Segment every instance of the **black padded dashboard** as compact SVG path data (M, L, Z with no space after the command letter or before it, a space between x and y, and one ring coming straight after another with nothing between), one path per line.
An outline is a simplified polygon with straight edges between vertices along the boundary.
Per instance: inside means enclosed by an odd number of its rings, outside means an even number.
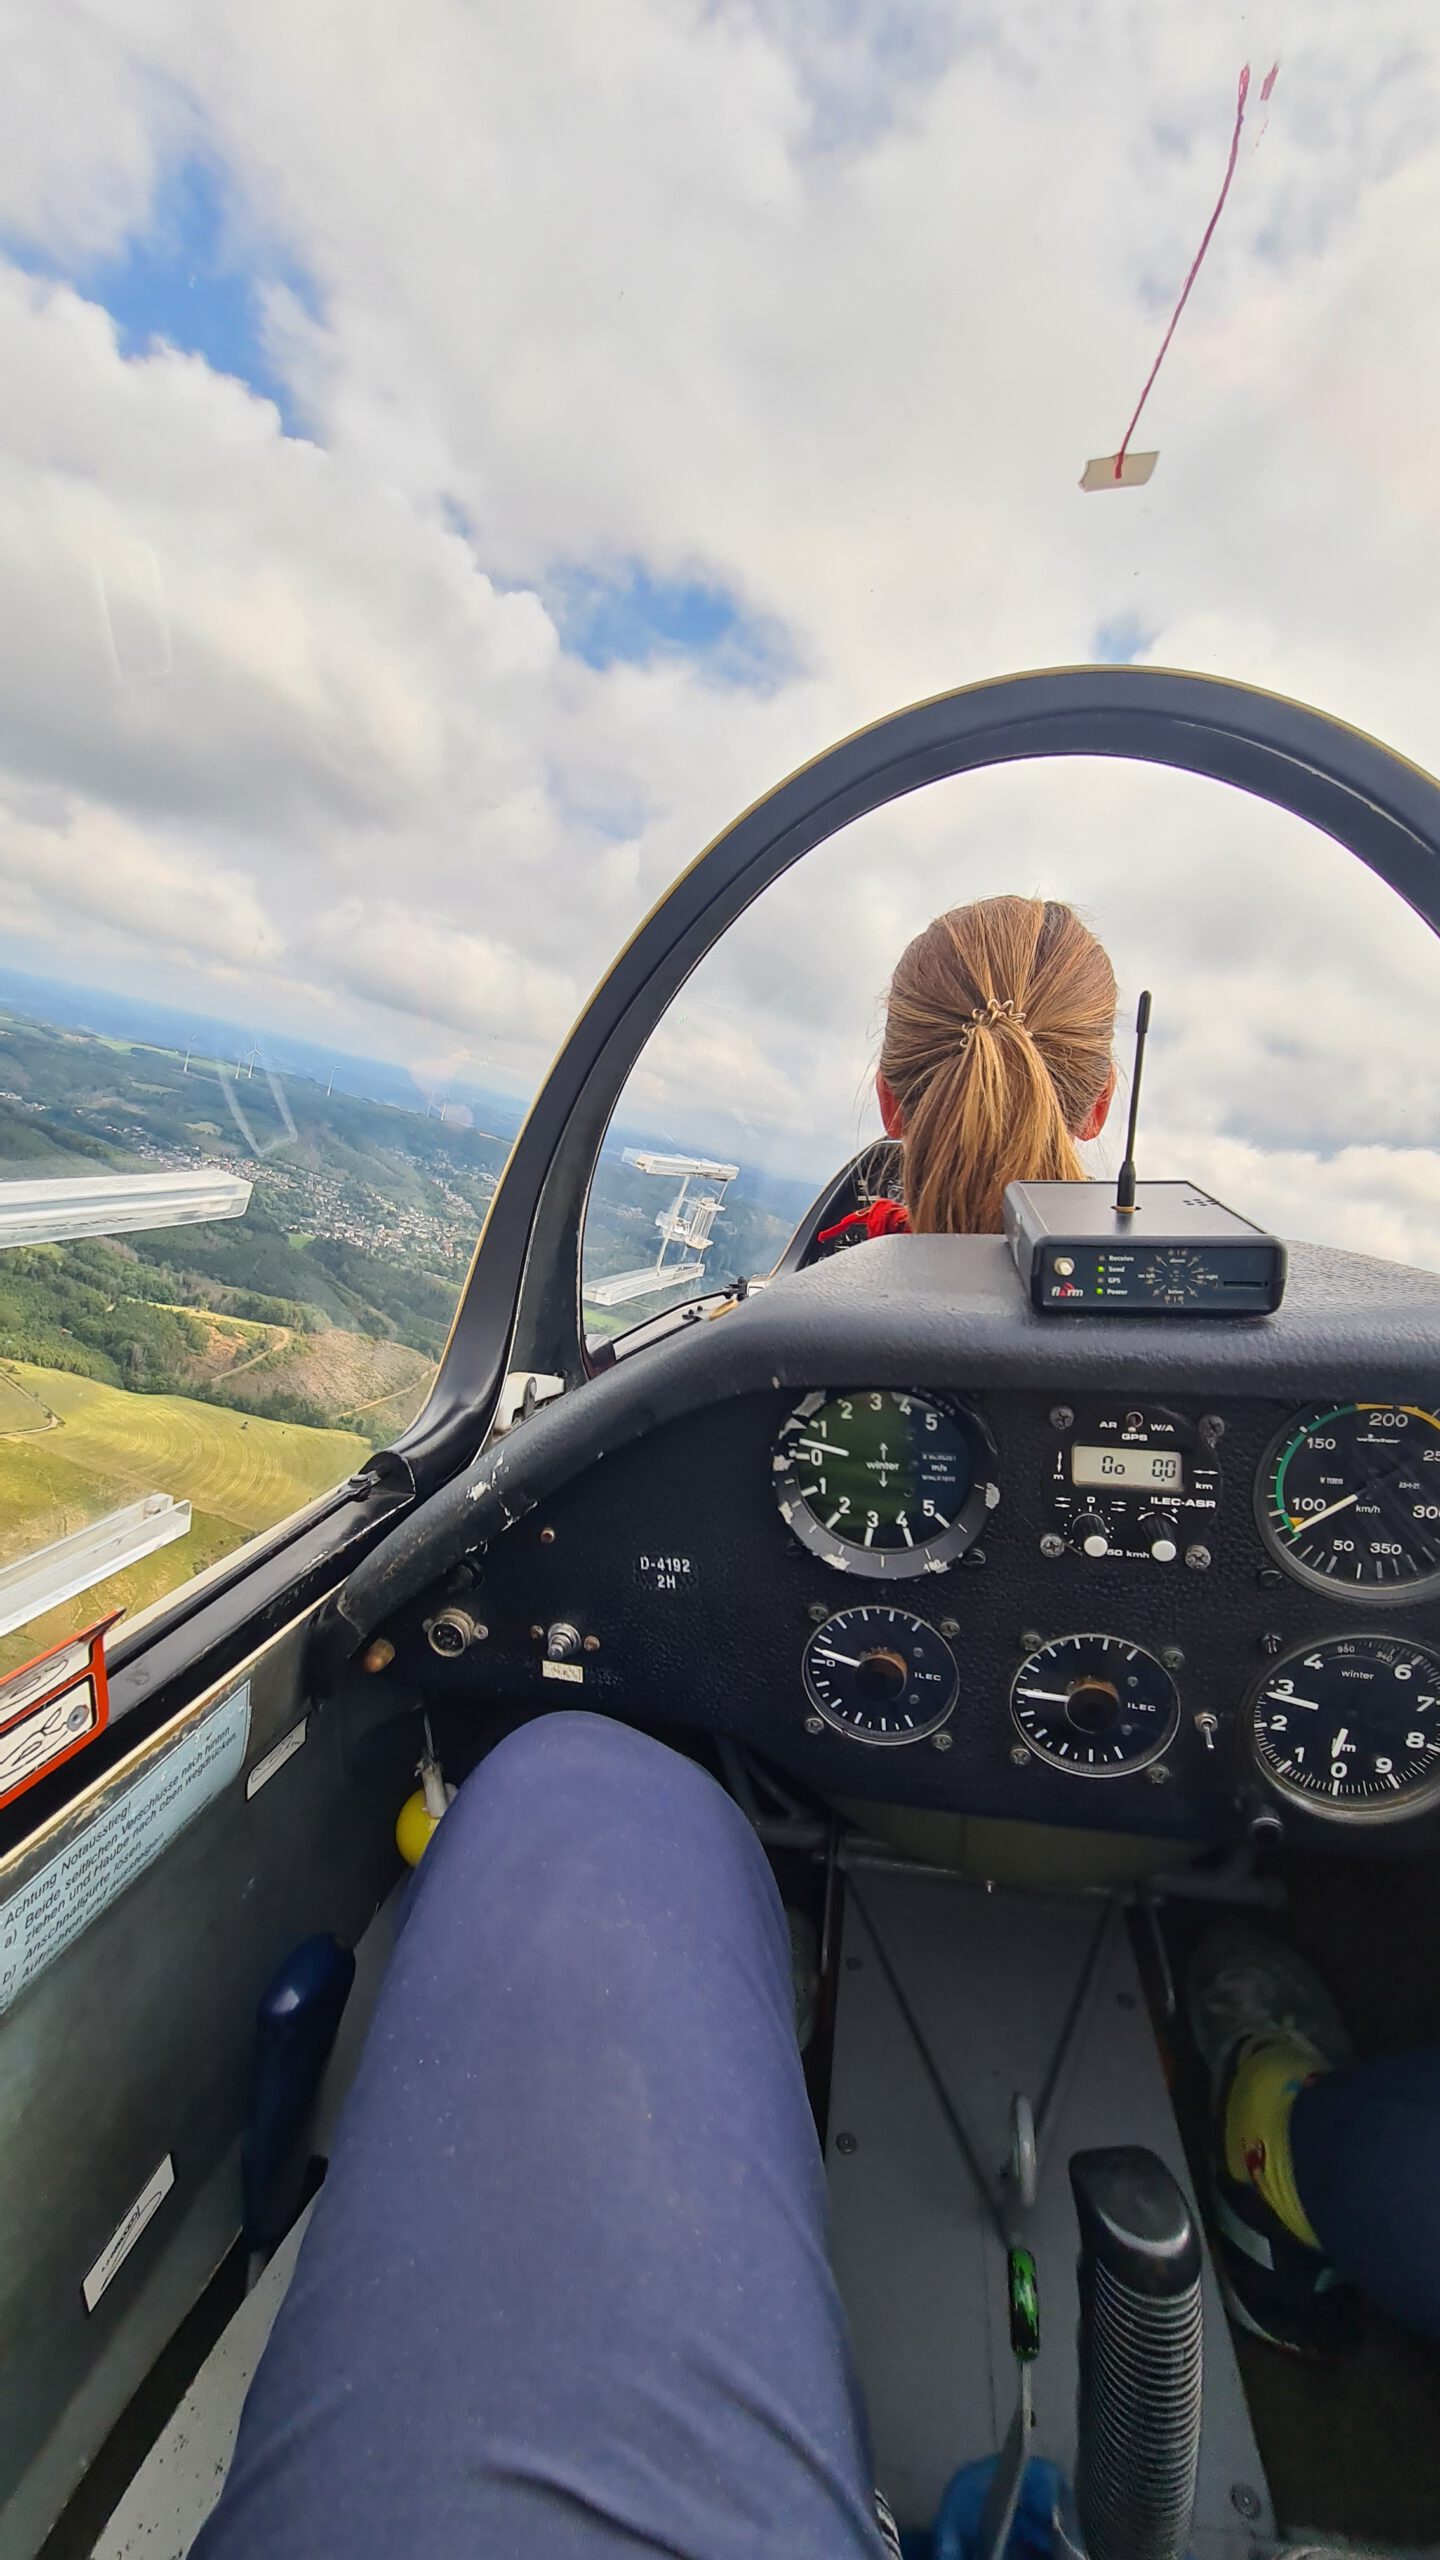
M1440 1370L1440 1277L1317 1248L1294 1247L1285 1306L1270 1319L1041 1317L1028 1306L999 1240L895 1238L779 1279L723 1315L686 1325L537 1412L404 1523L350 1579L333 1620L349 1647L383 1630L396 1647L395 1674L430 1696L597 1710L734 1737L821 1791L980 1815L1207 1842L1237 1838L1262 1804L1315 1845L1413 1850L1434 1836L1440 1816L1341 1826L1265 1789L1246 1742L1248 1704L1278 1654L1362 1629L1440 1645L1440 1595L1381 1608L1296 1582L1261 1541L1253 1490L1267 1446L1298 1409L1371 1397L1431 1404ZM780 1515L771 1474L776 1433L806 1390L898 1388L963 1401L992 1435L999 1497L974 1550L942 1573L876 1588L805 1550ZM1183 1536L1173 1557L1085 1553L1053 1536L1057 1439L1123 1404L1164 1411L1184 1433L1204 1431L1221 1483L1202 1536ZM1028 1754L1011 1716L1011 1684L1027 1652L1065 1633L1110 1634L1167 1660L1180 1700L1178 1727L1162 1756L1130 1774L1093 1777ZM944 1632L961 1676L945 1735L876 1749L811 1714L799 1666L817 1617L878 1599ZM440 1659L427 1631L448 1606L485 1630L455 1659ZM556 1626L577 1630L582 1647L564 1664L546 1660L546 1635Z

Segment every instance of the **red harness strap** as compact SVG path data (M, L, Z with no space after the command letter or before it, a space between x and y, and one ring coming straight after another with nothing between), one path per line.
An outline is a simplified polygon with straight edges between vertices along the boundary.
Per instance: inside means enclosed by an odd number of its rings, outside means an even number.
M850 1245L884 1235L910 1232L908 1217L903 1205L888 1199L876 1200L867 1210L854 1212L830 1228L819 1232L815 1242L820 1245L837 1244Z

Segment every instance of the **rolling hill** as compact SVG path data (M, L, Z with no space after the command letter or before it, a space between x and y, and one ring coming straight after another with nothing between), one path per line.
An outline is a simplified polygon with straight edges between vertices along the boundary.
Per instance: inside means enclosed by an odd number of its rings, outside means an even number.
M13 1668L111 1607L139 1610L353 1473L368 1455L369 1443L357 1434L266 1420L178 1396L138 1395L96 1380L18 1362L0 1363L0 1562L8 1562L153 1490L193 1503L190 1534L86 1594L0 1639L0 1672Z

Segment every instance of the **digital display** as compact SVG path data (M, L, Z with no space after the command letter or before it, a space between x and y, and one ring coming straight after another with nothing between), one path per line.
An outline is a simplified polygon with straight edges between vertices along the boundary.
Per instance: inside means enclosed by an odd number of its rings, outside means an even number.
M1073 1445L1071 1455L1072 1483L1084 1489L1114 1486L1152 1491L1181 1492L1185 1485L1181 1452L1169 1448Z

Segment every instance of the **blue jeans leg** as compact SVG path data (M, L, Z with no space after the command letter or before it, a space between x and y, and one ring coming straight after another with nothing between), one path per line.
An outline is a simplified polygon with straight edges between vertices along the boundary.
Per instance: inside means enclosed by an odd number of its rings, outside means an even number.
M1338 2273L1397 2322L1440 2339L1440 2050L1426 2049L1379 2057L1321 2076L1296 2097L1289 2122L1292 2156L1300 2199L1323 2249Z
M643 2552L703 2560L876 2560L866 2428L826 2246L823 2169L795 2042L788 1934L764 1853L730 1799L698 1768L649 1739L589 1715L555 1714L509 1736L465 1784L425 1856L293 2282L249 2395L230 2478L194 2560L604 2560Z

